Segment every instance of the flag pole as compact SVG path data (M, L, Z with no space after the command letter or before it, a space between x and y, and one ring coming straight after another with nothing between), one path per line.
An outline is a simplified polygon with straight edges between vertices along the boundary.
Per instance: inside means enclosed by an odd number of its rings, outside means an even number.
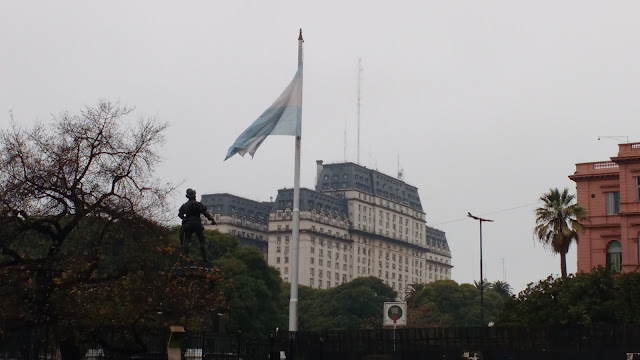
M301 141L301 136L296 136L295 143L295 160L294 181L293 204L293 218L292 235L291 254L292 258L291 281L290 295L289 314L289 331L294 332L298 331L298 315L297 311L298 299L298 278L299 256L299 220L300 212L299 208L300 178L300 163ZM300 29L298 41L298 67L302 66L303 62L303 45L304 41L302 35L302 30Z

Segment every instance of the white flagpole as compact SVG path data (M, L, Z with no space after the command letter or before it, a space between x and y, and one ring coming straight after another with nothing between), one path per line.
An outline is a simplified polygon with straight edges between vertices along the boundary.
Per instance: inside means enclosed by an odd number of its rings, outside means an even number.
M290 301L289 308L289 331L293 332L298 331L298 318L297 314L298 296L298 280L299 246L299 220L300 212L299 208L300 176L300 162L301 140L301 136L296 136L295 145L295 164L294 177L293 214L292 240L291 247L292 264L291 275ZM300 29L298 41L298 66L301 66L303 62L303 43L302 30ZM302 107L302 103L299 105Z

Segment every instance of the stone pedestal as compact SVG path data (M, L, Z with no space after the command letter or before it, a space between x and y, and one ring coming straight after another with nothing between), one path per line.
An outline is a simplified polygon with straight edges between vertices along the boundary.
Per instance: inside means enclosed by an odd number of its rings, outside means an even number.
M182 345L185 335L184 326L170 326L170 333L168 342L167 347L167 352L168 360L181 360L181 349Z

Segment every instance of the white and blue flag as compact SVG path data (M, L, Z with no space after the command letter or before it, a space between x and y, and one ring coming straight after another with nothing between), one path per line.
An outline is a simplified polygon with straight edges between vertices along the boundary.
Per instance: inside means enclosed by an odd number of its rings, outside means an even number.
M240 135L229 149L227 154L225 160L229 158L237 153L243 156L248 153L253 157L257 149L269 135L280 135L301 136L302 100L303 76L303 66L300 64L294 78L277 100L256 120Z

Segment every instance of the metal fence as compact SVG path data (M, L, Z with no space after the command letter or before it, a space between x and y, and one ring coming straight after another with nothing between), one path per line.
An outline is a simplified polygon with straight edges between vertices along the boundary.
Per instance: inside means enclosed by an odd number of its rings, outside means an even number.
M635 353L640 353L640 325L612 326L602 326L542 328L518 327L468 328L386 329L375 330L280 333L275 336L260 338L203 333L187 332L182 343L182 356L183 360L241 359L245 360L298 359L312 360L337 359L397 360L410 359L462 359L466 358L485 359L550 359L580 359L591 360L640 359ZM0 360L60 360L60 353L47 331L23 330L0 337ZM95 344L85 344L83 351L85 360L118 360L122 359L151 360L167 359L166 345L169 335L161 330L144 335L145 350L133 350L118 346L106 347ZM111 340L118 338L116 333Z

